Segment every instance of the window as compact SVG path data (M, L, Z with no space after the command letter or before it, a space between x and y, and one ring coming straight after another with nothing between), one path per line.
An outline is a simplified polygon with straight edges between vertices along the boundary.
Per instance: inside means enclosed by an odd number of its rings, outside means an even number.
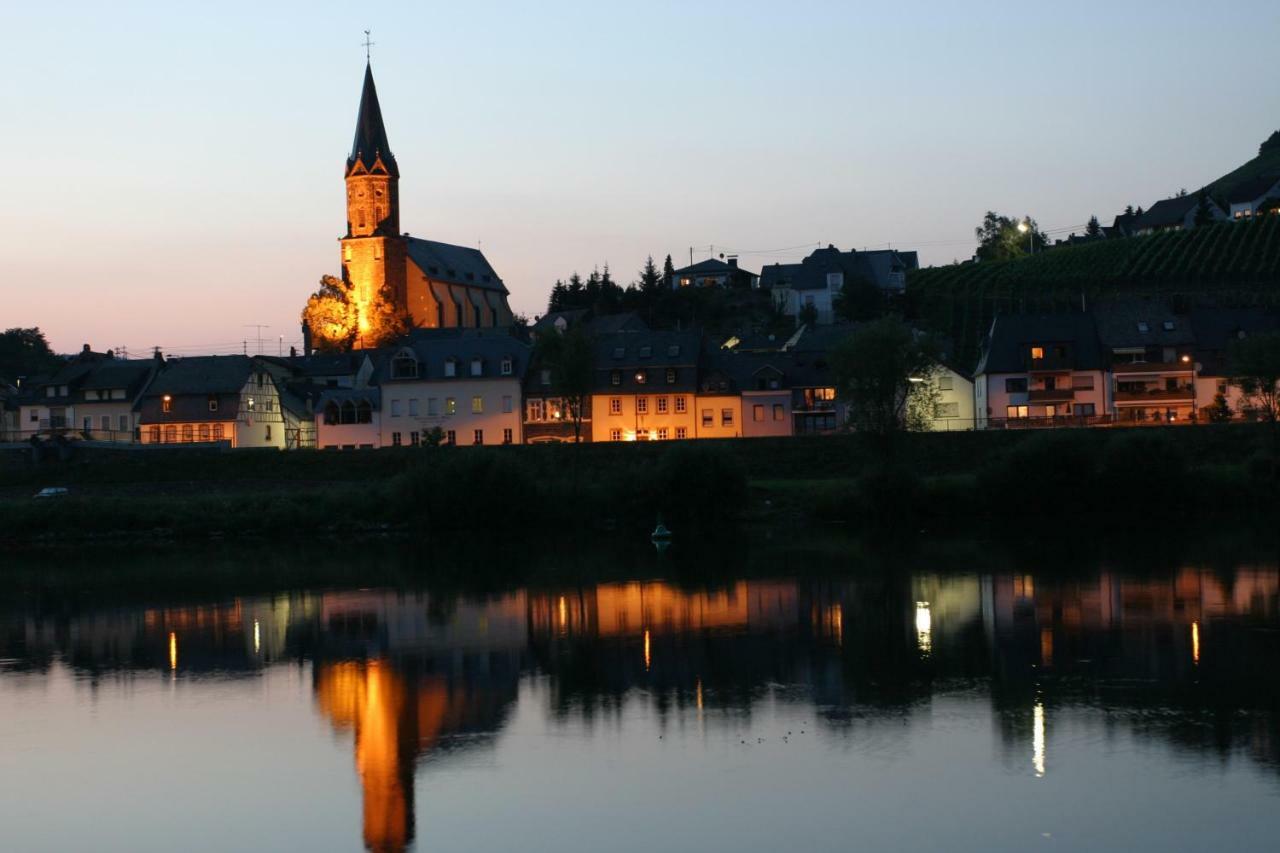
M504 428L503 433L503 444L509 445L513 443L513 430L510 428Z
M164 430L164 443L176 443L177 439L177 430L176 426L171 424L166 426Z
M1090 390L1094 389L1094 377L1091 375L1072 375L1072 388L1076 390Z
M168 395L164 395L162 399L162 413L172 413L172 397Z
M951 402L949 403L942 403L938 404L936 417L941 418L959 418L959 402Z
M46 390L46 397L53 397L57 396L56 386L49 386Z
M949 391L953 390L954 384L954 378L949 374L944 374L938 377L937 384L938 390L943 391Z
M157 425L148 428L148 441L151 443L160 443L160 427Z
M1057 413L1057 407L1054 405L1046 405L1045 410L1045 416L1051 418L1056 417Z
M649 431L645 429L639 429L636 433L636 441L649 441Z
M457 408L456 399L451 397L445 398L445 416L451 416L456 414Z
M392 432L392 445L397 447L402 445L402 434L399 432Z
M509 395L504 395L502 398L502 411L505 415L513 412L513 398Z
M428 398L427 405L427 416L439 416L439 402L438 398Z
M118 430L123 433L129 430L129 415L118 415Z
M412 431L410 434L410 446L415 447L419 446L420 442L420 433L417 431Z
M667 397L663 396L656 397L656 412L659 414L668 414L669 402Z
M404 350L395 357L392 361L391 368L392 378L398 379L411 378L417 378L418 374L418 364L415 356L412 351Z
M451 446L456 445L456 430L446 430L445 440L446 444Z
M667 384L675 384L677 379L677 372L676 368L667 368L666 373L666 380Z
M753 407L753 422L763 422L765 419L764 415L765 409L764 405L760 404L755 404Z
M269 442L272 438L272 426L268 423L265 427L264 439Z
M108 433L111 429L111 419L109 415L104 415L100 417L101 430Z
M203 423L199 425L198 435L201 442L207 442L210 438L210 428L209 424Z
M482 370L483 366L481 358L473 358L471 362L470 375L474 377L478 377L482 375Z
M1005 381L1005 389L1006 393L1026 393L1028 386L1028 380L1024 377L1020 378L1007 378Z
M621 371L616 369L611 371L610 378L611 385L616 386L621 386Z
M610 398L609 405L610 415L620 415L622 409L621 402L621 398L613 397L615 398Z
M622 359L625 355L625 347L615 347L612 352L612 356L614 360Z
M639 347L639 358L646 359L651 358L652 354L652 347L647 345Z
M450 358L445 360L444 369L444 373L445 377L455 377L457 374L457 368L456 359Z
M551 383L551 371L548 369L542 369L540 372L540 384L544 386L549 386Z
M92 416L84 416L82 421L82 425L83 431L87 433L92 431Z
M1009 405L1007 408L1007 418L1012 419L1027 418L1029 411L1027 405Z
M734 425L734 411L730 408L725 408L721 410L721 426L726 427L730 427Z
M502 376L511 376L513 372L513 359L510 357L505 357L501 360L500 367L500 372Z
M1044 357L1044 351L1043 347L1036 346L1031 348L1030 353L1032 360L1042 360Z
M471 410L472 414L483 414L484 410L484 402L482 396L473 396L471 402Z
M664 427L657 428L656 434L657 440L668 440L668 428Z
M785 410L783 404L773 404L773 421L782 421L785 417Z
M418 398L412 398L408 400L408 414L413 417L419 416L419 402Z
M673 345L670 345L667 349L667 353L668 357L675 357L679 356L680 352L680 347L677 343Z
M182 427L182 441L188 443L194 441L194 428L192 424L184 424Z
M1138 332L1145 333L1149 331L1149 324L1145 321L1138 321L1137 326Z
M635 409L637 414L648 414L648 398L642 396L635 399Z
M213 440L218 441L224 440L224 428L222 423L213 424Z
M481 445L484 443L483 436L483 429L475 429L473 435L473 445Z
M1175 325L1174 321L1170 320L1164 320L1162 326L1165 331L1175 331Z
M674 398L675 406L675 412L678 414L684 414L687 410L687 399L683 396L677 396Z
M32 409L29 414L29 420L34 423L39 423L39 413L37 409Z
M398 399L392 399L390 402L390 411L391 417L397 417L401 416L401 401Z
M610 441L618 442L622 440L622 430L615 428L610 430Z
M703 409L701 412L701 416L702 426L705 428L710 428L714 426L714 413L712 409Z
M1073 414L1078 417L1090 417L1094 416L1096 412L1094 403L1077 403L1073 405Z
M528 399L526 405L526 420L532 422L541 422L544 418L544 403L542 399Z
M687 428L682 426L675 427L675 438L679 440L687 438Z
M829 289L838 289L842 287L843 283L843 272L826 273L826 281Z
M634 378L636 383L640 385L643 385L647 383L647 371L643 370L638 370L636 373Z

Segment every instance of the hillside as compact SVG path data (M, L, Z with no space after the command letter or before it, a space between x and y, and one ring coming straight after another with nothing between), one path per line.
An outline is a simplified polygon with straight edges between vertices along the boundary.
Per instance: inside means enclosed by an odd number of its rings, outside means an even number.
M1280 139L1272 138L1263 143L1258 156L1209 184L1205 187L1212 196L1219 197L1237 185L1263 177L1280 177Z
M958 357L975 362L981 341L997 311L1066 309L1080 304L1082 295L1087 298L1122 293L1212 298L1229 303L1280 302L1280 217L1268 216L1253 222L1222 223L1186 231L1169 231L1149 236L1115 239L1056 249L1032 257L1006 261L927 268L912 272L908 278L908 298L912 314L927 326L954 339Z

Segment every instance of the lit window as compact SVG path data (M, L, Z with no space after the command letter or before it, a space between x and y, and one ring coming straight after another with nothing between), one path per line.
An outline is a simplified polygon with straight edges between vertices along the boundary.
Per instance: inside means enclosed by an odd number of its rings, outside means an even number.
M1043 347L1037 347L1031 347L1031 358L1034 360L1040 360L1044 358L1044 351Z
M620 415L622 409L621 402L621 398L614 397L610 399L609 405L610 415Z
M642 396L636 398L635 405L637 414L648 414L648 398Z
M657 429L656 435L658 440L668 440L668 428L665 427L661 427Z
M765 410L763 404L757 404L753 406L753 421L758 422L763 422L765 419L764 414Z
M675 427L675 438L679 440L687 438L687 428L682 426Z
M542 399L528 399L526 407L526 420L533 422L538 422L543 420L544 416L544 404Z
M615 428L610 430L610 440L615 442L622 441L622 433L621 429Z
M162 399L162 412L167 413L172 413L172 397L166 394Z
M656 397L656 412L659 414L665 414L668 412L669 402L668 398L664 396Z
M457 408L456 398L449 397L445 399L445 415L452 415L456 414Z
M685 397L681 396L674 397L675 405L675 412L678 414L684 414L687 410L687 401Z
M473 396L471 403L471 410L473 414L482 414L484 411L484 406L483 397L479 396Z
M734 413L732 409L728 408L723 408L721 414L721 425L725 427L733 426L734 422Z

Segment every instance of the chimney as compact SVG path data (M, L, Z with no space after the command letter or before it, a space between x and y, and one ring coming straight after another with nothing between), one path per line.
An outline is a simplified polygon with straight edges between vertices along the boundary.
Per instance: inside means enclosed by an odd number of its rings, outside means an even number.
M165 360L160 348L158 346L154 348L153 358L155 362L159 365L164 365Z
M738 258L736 255L732 255L727 258L727 263L730 268L735 270L738 269Z

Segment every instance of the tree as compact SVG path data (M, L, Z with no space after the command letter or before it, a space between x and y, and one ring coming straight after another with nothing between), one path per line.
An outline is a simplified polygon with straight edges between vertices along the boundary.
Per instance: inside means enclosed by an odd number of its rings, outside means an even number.
M1232 418L1232 412L1225 395L1220 392L1214 395L1212 405L1204 407L1202 411L1205 417L1209 422L1216 423L1222 423L1229 422Z
M663 276L658 270L651 255L646 258L644 266L640 272L637 286L640 292L644 297L652 299L657 297L662 290L662 282Z
M551 387L556 394L564 398L574 429L574 443L580 443L584 411L593 389L595 366L595 343L581 324L573 324L562 333L553 331L539 337L535 349L535 360L551 371Z
M1133 205L1127 205L1124 211L1124 216L1132 216L1136 213Z
M0 333L0 380L15 382L21 377L33 376L55 370L59 366L60 360L52 351L42 331L37 327L24 328L14 327Z
M982 224L975 229L975 235L979 243L977 254L981 261L1007 260L1024 256L1033 251L1040 251L1048 244L1047 237L1039 229L1035 221L1029 217L1014 219L999 214L990 210L985 214ZM1030 231L1020 230L1020 225Z
M1193 226L1199 226L1211 224L1214 220L1206 191L1203 188L1199 191L1196 211L1193 222Z
M359 344L366 348L374 348L388 344L406 335L412 327L411 319L399 311L389 289L383 286L377 293L365 312L365 330L359 334Z
M354 297L353 287L348 281L326 274L320 281L320 287L308 300L302 312L302 320L309 324L313 338L313 345L316 350L325 352L348 351L354 347L359 330L359 310Z
M1241 389L1243 408L1253 411L1262 419L1271 422L1274 428L1280 415L1280 331L1246 336L1236 341L1230 352L1232 383Z
M669 253L664 260L663 275L664 283L667 288L672 287L675 269L673 263L671 255Z
M850 276L845 278L840 291L834 296L833 307L835 315L840 319L857 322L873 319L881 315L885 306L885 298L883 292L873 282L862 276Z
M838 395L848 408L848 422L854 429L887 437L903 428L916 429L922 428L922 407L910 405L918 387L932 386L938 363L937 350L931 339L918 333L896 317L886 317L864 325L834 348L830 355L830 363L836 379ZM926 413L930 420L933 415L931 407Z
M1102 234L1102 229L1096 215L1090 216L1090 218L1086 226L1085 233L1087 237L1094 238L1100 237Z
M1280 129L1270 135L1264 142L1260 144L1259 151L1259 156L1267 153L1273 150L1280 149Z

